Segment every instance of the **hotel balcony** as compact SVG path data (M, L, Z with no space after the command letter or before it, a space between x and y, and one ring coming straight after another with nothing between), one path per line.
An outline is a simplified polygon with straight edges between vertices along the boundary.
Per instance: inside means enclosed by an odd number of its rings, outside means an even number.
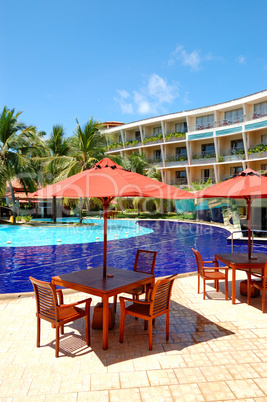
M163 165L163 162L161 157L155 157L153 158L147 158L147 162L151 165L155 165L155 164L160 167L164 166Z
M188 187L188 183L186 178L174 178L176 179L169 180L167 184L168 184L180 187Z
M183 155L179 155L173 154L175 155L168 156L166 159L166 166L184 166L188 164L187 158L188 157Z
M186 139L186 132L167 132L167 134L165 136L165 142L170 142L185 141Z
M222 151L218 157L218 162L228 162L235 161L244 160L245 158L244 148L242 147L238 148L233 148L226 150Z
M249 148L248 153L248 159L252 159L267 158L267 145L261 144L259 144L253 147L254 148Z
M216 157L215 152L203 152L199 153L193 153L192 155L192 159L191 163L192 165L197 164L208 164L215 163L216 161Z

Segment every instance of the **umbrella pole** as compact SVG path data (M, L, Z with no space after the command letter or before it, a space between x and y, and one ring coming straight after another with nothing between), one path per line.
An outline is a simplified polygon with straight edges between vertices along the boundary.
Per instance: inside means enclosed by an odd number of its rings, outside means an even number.
M251 205L252 201L249 196L248 200L247 198L248 214L248 258L251 259Z
M103 213L104 225L104 241L103 248L104 246L103 253L103 278L106 278L106 274L107 268L106 264L107 260L107 219L109 202L104 202L103 205L104 209Z

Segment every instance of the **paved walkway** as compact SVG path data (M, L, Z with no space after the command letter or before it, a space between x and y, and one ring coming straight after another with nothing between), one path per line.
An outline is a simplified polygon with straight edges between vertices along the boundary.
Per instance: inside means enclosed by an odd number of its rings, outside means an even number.
M117 314L115 328L109 332L109 350L102 351L101 331L92 329L91 348L87 348L85 343L84 320L79 320L66 326L65 333L61 341L59 359L54 358L54 345L55 332L48 323L42 322L41 347L36 349L35 301L33 297L0 298L0 401L66 401L168 401L267 401L267 314L261 313L261 298L252 299L253 306L246 305L246 298L237 293L237 305L232 305L231 300L225 302L223 293L216 293L211 285L207 287L208 298L204 301L201 294L197 294L197 276L179 277L175 282L172 299L172 306L170 328L170 340L165 342L164 319L156 319L153 338L153 351L148 351L148 335L143 330L143 322L126 316L125 340L123 344L119 344L119 310ZM75 293L65 295L66 302L73 301L85 295ZM94 297L94 305L100 300ZM245 278L242 272L238 279Z

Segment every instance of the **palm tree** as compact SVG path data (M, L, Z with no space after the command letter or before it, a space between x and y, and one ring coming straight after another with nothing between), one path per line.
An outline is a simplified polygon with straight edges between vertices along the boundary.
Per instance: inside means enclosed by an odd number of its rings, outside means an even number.
M6 188L6 182L8 181L12 197L13 211L14 218L16 217L15 200L14 192L11 179L17 176L24 188L25 192L30 191L34 191L35 187L34 177L35 175L34 168L32 162L32 156L35 152L39 152L42 147L41 142L37 140L36 131L35 127L26 125L18 120L18 119L22 112L15 113L15 109L9 109L5 106L0 116L0 187L2 191Z
M131 155L128 156L128 161L130 169L131 170L134 172L144 175L147 167L149 165L146 159L146 155L142 152L141 154L137 153L139 152L133 151Z
M70 145L68 140L64 138L65 134L64 129L62 125L54 125L50 137L47 141L47 145L53 156L67 156L70 150Z
M80 125L78 120L76 118L77 127L74 135L69 138L70 152L60 158L60 172L55 179L55 182L71 176L92 167L96 162L104 157L105 138L100 133L100 129L102 128L102 124L92 118L87 122L83 128Z
M59 176L69 162L69 158L68 157L70 153L71 148L70 144L70 140L65 138L65 134L64 129L62 125L53 125L52 131L48 140L46 140L46 144L48 149L48 154L43 159L44 171L47 175L45 181L49 183Z

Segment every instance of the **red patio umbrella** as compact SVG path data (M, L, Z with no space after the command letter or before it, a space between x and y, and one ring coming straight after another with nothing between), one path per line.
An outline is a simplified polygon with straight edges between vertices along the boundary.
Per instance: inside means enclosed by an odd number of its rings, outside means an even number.
M257 172L251 169L246 169L238 174L237 176L215 185L200 191L193 195L197 198L217 198L215 197L242 199L242 198L246 200L248 208L248 255L251 260L251 205L252 201L256 198L267 198L267 177L261 175Z
M50 185L31 194L34 197L43 199L59 197L77 198L90 197L94 197L98 198L102 201L104 209L103 217L104 219L104 242L103 265L103 277L106 277L107 230L107 210L110 203L115 197L150 197L162 199L189 199L195 197L191 193L149 178L139 174L126 170L108 158L104 158L92 168L84 171L54 184Z

